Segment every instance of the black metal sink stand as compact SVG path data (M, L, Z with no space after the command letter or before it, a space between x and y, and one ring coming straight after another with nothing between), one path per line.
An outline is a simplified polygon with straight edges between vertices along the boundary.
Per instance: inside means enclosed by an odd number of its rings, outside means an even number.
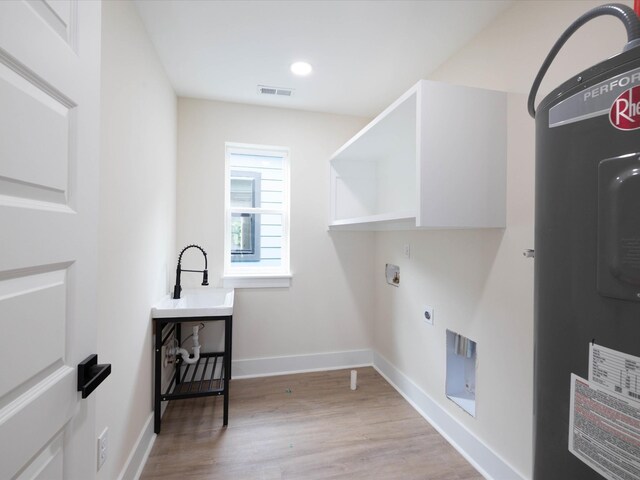
M165 401L208 396L223 396L223 425L228 426L229 385L231 378L232 324L232 316L154 318L155 334L154 426L154 431L157 435L161 429L161 402ZM162 352L162 346L171 347L167 342L174 334L177 339L181 340L181 327L183 322L198 323L211 321L225 321L225 328L224 352L217 352L201 353L198 361L193 364L186 364L185 369L180 368L183 363L180 356L176 356L175 372L171 381L165 392L162 392L161 384L163 363Z

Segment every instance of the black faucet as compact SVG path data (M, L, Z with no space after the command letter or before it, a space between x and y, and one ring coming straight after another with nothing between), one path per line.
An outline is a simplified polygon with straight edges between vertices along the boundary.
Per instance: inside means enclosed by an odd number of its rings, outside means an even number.
M208 280L207 259L207 255L203 248L197 245L193 244L187 246L183 248L179 255L176 272L176 283L174 287L173 299L179 299L182 288L181 285L181 271L190 272L194 272L203 273L203 277L202 286L209 286ZM204 256L205 261L205 265L204 270L189 270L181 268L181 260L184 252L191 248L196 248L200 250Z

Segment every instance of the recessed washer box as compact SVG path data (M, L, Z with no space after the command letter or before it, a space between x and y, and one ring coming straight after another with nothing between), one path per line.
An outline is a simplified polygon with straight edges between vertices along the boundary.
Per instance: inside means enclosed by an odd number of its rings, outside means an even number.
M475 399L476 385L477 347L476 342L464 336L452 331L447 330L446 335L446 349L447 353L446 366L446 381L445 392L447 397L472 416L476 417L476 403Z

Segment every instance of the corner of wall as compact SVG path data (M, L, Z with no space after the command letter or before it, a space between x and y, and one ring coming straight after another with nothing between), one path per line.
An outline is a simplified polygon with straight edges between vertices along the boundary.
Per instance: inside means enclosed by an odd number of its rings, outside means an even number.
M509 463L481 441L475 434L461 424L436 402L415 383L380 354L374 353L374 367L407 401L415 410L419 413L475 468L487 479L504 480L525 480L525 476L515 470Z
M153 365L151 307L167 290L175 248L177 102L175 94L132 2L102 2L101 139L99 236L98 255L98 350L101 357L112 364L112 374L96 393L96 432L109 428L110 449L106 462L97 473L98 479L134 478L154 437L149 421L152 410L152 391Z

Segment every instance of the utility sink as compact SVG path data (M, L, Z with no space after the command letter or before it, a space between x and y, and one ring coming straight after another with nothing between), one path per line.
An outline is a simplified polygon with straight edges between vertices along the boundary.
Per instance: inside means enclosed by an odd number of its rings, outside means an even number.
M205 288L201 289L183 289L180 299L172 299L171 295L167 295L151 308L152 318L193 317L206 317L227 316L233 314L234 294L234 289L212 288Z

